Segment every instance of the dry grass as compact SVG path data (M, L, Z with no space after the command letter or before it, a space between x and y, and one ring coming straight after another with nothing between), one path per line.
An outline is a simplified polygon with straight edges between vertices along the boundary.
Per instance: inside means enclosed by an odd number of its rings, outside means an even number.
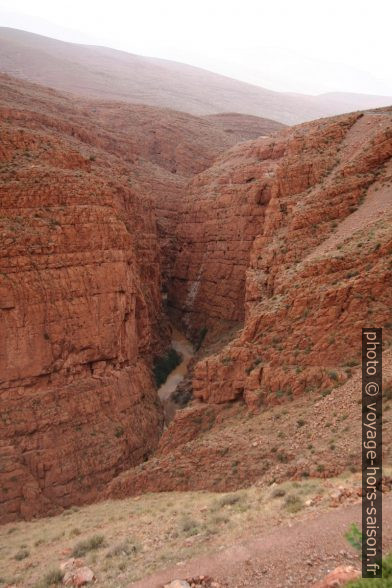
M304 517L314 507L305 507L306 500L315 496L327 496L332 484L342 484L342 477L334 481L310 480L299 482L288 482L270 487L253 487L236 492L221 494L201 492L149 494L120 501L108 501L78 509L74 507L55 517L5 525L0 530L0 586L10 583L23 588L43 588L51 586L50 581L60 581L59 564L73 554L81 555L97 576L96 586L102 588L121 588L161 567L207 552L211 552L239 540L244 536L244 532L255 534L293 516ZM325 499L317 508L327 508L329 502ZM14 557L22 551L27 555L22 559ZM352 476L346 473L345 478Z

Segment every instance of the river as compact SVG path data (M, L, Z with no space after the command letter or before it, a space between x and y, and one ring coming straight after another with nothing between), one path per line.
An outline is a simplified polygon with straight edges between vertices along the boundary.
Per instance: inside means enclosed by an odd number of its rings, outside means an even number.
M180 382L182 381L187 374L189 363L194 354L194 350L193 346L185 337L181 332L174 328L173 327L172 336L172 346L182 357L182 361L169 375L165 383L160 386L158 393L160 399L164 407L166 425L172 419L177 407L175 403L170 398Z

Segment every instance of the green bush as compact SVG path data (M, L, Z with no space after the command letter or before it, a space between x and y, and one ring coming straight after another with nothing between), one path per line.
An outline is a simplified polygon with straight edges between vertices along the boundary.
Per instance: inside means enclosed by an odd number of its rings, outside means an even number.
M352 547L358 551L361 551L362 547L362 534L361 532L355 523L352 523L349 530L345 533L345 537Z
M171 348L165 356L156 358L154 362L153 370L156 384L159 388L167 379L168 375L181 363L182 357L174 348Z

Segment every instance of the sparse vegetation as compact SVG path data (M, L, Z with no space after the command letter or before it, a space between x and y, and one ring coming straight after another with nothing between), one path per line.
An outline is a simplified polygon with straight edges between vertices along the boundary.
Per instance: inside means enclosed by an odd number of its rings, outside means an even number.
M123 584L127 585L153 572L163 565L173 565L178 561L218 550L222 544L239 541L251 529L256 534L264 529L266 524L273 526L276 521L295 516L305 507L305 501L316 496L324 496L328 502L331 482L315 478L295 482L287 481L272 487L253 486L242 490L220 494L213 492L182 492L147 494L137 499L132 498L103 502L80 508L65 517L61 515L32 522L21 522L3 527L4 548L0 557L0 576L7 577L19 578L19 584L43 588L60 585L59 565L66 557L61 556L62 551L72 549L82 557L97 576L96 588L118 588L118 571L124 572ZM31 549L31 554L28 560L18 562L12 559L15 552L22 547L21 540L29 547L44 537L44 542ZM84 532L83 541L75 544L73 529ZM337 487L342 483L339 478L332 483Z
M301 510L304 506L303 502L300 496L299 496L295 494L290 494L285 497L284 505L286 510L291 513L295 513Z
M284 488L276 488L272 491L271 496L273 498L277 498L285 496L286 492Z
M54 586L61 585L63 580L64 574L60 569L51 569L38 584L36 584L34 588L50 588Z
M358 551L361 551L362 547L362 533L359 529L355 523L352 523L349 529L345 534L345 537L352 547Z
M233 505L241 501L241 495L237 494L230 494L222 497L219 501L219 506L223 507L229 505Z
M81 541L74 546L72 553L72 557L81 557L85 556L88 552L96 550L105 546L105 537L102 535L95 535L90 538L86 540Z
M277 453L277 459L282 463L287 463L288 461L288 457L285 452L281 452Z
M24 559L28 558L30 554L29 550L25 548L21 548L14 556L14 559L18 561L24 560Z
M186 515L185 515L181 521L180 524L180 529L186 536L190 536L195 535L198 531L198 522L194 519Z
M114 546L107 551L106 556L107 558L111 558L121 556L130 556L135 554L139 551L140 547L138 544L128 539Z

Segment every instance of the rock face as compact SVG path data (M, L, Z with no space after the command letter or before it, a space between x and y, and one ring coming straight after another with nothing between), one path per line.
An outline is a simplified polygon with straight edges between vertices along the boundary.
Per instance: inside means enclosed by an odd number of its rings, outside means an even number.
M27 518L82 500L94 498L102 485L122 469L141 462L157 446L163 418L147 362L152 346L163 338L158 326L161 312L159 252L154 217L148 202L139 198L113 171L110 179L79 151L78 145L47 132L31 129L6 118L3 123L2 144L1 204L0 315L2 337L0 345L1 401L1 520L8 520L21 515Z
M220 352L198 363L195 369L193 387L195 397L210 403L226 402L241 397L253 408L258 403L275 403L313 389L325 390L345 381L351 362L359 363L361 328L365 324L385 325L385 337L390 338L390 309L391 305L390 270L392 193L391 186L392 124L391 109L318 121L281 132L275 137L238 145L219 158L212 167L194 178L183 204L178 229L182 247L175 264L169 299L192 336L206 328L213 333L229 323L244 320L244 327L239 336Z
M180 221L177 227L177 235L180 249L175 262L169 287L169 299L175 313L183 322L190 334L197 338L197 334L204 329L217 328L219 324L223 330L243 320L244 314L245 273L249 263L250 248L264 221L264 216L269 195L260 198L260 188L246 169L238 168L230 160L230 165L226 165L225 155L215 165L191 180L187 193L179 205Z

